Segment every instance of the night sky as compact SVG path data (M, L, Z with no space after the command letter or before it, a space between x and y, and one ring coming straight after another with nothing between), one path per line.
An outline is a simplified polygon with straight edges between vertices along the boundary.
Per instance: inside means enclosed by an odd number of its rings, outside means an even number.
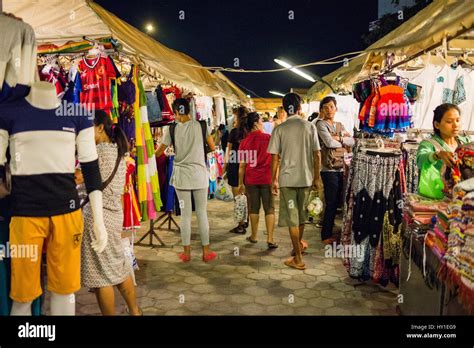
M301 64L332 57L341 54L366 48L361 36L368 31L369 22L377 19L377 0L330 0L326 1L308 0L144 0L137 1L114 0L97 0L96 2L125 21L144 31L146 23L153 23L156 29L153 36L164 45L187 54L206 66L218 66L233 67L235 57L240 60L240 69L272 69L281 67L272 60L282 56L295 64ZM262 97L272 97L268 90L286 92L293 88L310 88L312 83L290 72L259 74L225 73L229 78L256 93L254 94L243 89L245 93ZM309 72L322 76L342 65L341 64L306 68ZM178 19L180 10L185 11L185 20ZM294 20L289 20L289 11L294 11Z

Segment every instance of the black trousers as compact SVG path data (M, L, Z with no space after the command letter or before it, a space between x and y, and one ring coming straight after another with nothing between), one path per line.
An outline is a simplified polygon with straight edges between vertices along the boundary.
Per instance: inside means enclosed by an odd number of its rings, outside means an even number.
M326 206L324 211L323 226L321 232L321 239L324 240L329 238L332 236L333 232L334 223L336 215L336 211L338 207L342 203L343 185L343 172L321 172L321 177L323 182L324 188L324 194Z

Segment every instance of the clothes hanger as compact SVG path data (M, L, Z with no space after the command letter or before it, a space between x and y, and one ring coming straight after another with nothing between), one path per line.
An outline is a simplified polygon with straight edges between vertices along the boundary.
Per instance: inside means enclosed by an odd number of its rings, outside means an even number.
M398 75L394 72L390 70L391 71L388 71L383 74L382 75L386 81L396 81L398 79Z

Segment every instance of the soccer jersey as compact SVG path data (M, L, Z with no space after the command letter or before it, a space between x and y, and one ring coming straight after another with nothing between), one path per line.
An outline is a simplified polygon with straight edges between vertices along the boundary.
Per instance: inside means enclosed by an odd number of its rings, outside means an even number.
M91 119L78 104L75 109L61 107L57 109L48 110L38 109L33 106L24 98L16 102L0 105L0 180L3 175L3 167L7 161L6 154L8 146L10 150L10 165L12 176L12 190L11 194L12 210L12 216L28 216L41 217L52 216L70 213L80 208L74 177L75 169L75 158L76 150L80 161L88 193L103 188L98 165L98 158L94 138L94 132Z
M97 110L108 110L112 109L113 105L111 93L111 79L116 78L116 73L113 65L108 57L99 56L95 59L84 59L80 61L78 68L81 78L82 85L81 102L89 108L93 108Z

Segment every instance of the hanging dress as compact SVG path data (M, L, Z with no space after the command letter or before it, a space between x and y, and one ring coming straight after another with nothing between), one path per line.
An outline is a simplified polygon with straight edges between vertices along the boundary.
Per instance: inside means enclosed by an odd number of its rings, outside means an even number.
M123 228L124 230L128 230L140 228L140 224L141 218L139 206L135 191L134 185L135 185L133 176L134 176L136 166L133 158L129 157L126 160L126 179L123 200L124 215Z

